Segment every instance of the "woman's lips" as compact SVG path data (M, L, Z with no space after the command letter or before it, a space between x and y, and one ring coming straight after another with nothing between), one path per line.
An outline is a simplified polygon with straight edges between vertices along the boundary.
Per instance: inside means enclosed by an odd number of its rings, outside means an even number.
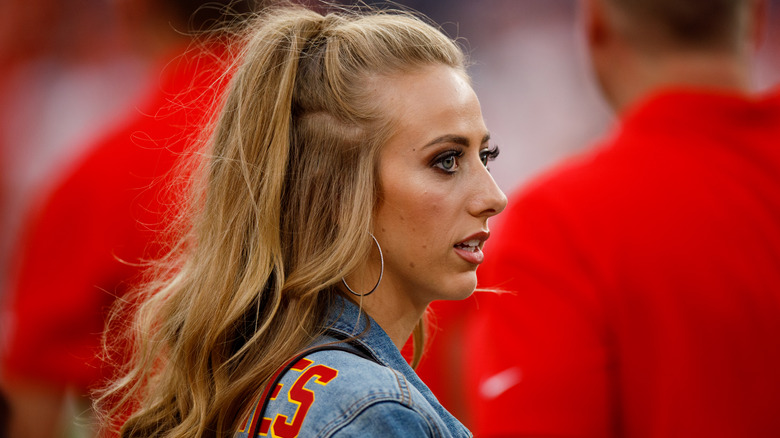
M477 246L476 250L466 249L456 246L454 248L456 253L462 258L466 261L473 264L481 264L484 259L484 255L481 249L480 250Z
M484 255L482 251L482 247L484 243L489 237L489 232L481 231L468 237L454 246L455 252L466 261L473 264L481 264L484 260Z

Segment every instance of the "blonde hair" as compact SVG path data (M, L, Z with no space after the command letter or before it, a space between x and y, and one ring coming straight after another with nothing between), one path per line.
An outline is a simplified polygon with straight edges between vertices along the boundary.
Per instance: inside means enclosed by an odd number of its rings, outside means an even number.
M464 71L463 53L454 42L432 26L407 13L341 11L323 15L297 6L266 11L248 24L244 48L210 140L211 147L197 195L192 202L191 225L176 249L158 269L157 278L142 290L144 299L132 320L135 348L129 370L103 393L97 403L109 419L134 411L121 428L122 437L153 436L172 437L231 435L275 369L321 334L326 314L338 291L336 283L366 259L372 246L369 234L381 189L376 177L379 150L393 130L393 123L383 111L367 83L373 78L401 73L432 64L442 64ZM415 362L419 361L422 345L422 324L415 331Z

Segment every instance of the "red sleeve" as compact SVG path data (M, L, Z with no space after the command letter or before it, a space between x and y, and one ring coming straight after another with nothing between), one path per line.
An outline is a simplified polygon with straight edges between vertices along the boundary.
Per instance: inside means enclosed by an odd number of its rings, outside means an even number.
M467 336L466 380L475 436L482 437L513 436L609 437L610 384L607 372L606 337L603 331L602 315L595 289L592 269L584 264L575 247L579 244L576 230L568 229L565 219L543 195L535 194L519 199L504 215L486 250L486 264L479 268L480 286L498 288L506 292L499 295L483 292L478 296L480 310L472 315Z
M101 339L106 315L116 298L124 295L142 269L139 262L155 255L158 250L156 232L163 226L165 209L160 203L160 186L152 185L170 168L171 154L162 148L148 149L137 147L131 140L127 129L98 147L52 194L30 224L18 252L19 272L11 292L13 318L2 368L9 379L20 378L62 387L73 385L84 391L112 371L100 361Z
M73 385L81 389L89 388L113 371L103 365L99 356L105 316L114 302L136 284L143 266L139 262L155 259L167 245L161 233L175 216L188 171L178 166L179 160L196 142L203 120L207 120L213 103L225 84L220 47L214 47L215 52L191 57L175 55L163 62L164 67L156 92L128 120L126 125L98 144L65 182L56 189L28 230L18 255L21 270L11 291L13 319L2 369L7 374L62 386Z

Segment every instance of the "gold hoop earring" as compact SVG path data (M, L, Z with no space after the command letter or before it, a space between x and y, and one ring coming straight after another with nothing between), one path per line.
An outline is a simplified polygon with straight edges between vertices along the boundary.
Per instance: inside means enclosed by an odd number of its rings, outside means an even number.
M343 277L341 279L343 284L349 292L356 296L360 297L364 297L369 295L375 292L381 281L383 276L384 266L383 254L380 246L377 240L373 234L369 233L374 242L379 250L380 260L381 265L379 278L377 282L373 288L369 291L363 294L360 294L352 290Z

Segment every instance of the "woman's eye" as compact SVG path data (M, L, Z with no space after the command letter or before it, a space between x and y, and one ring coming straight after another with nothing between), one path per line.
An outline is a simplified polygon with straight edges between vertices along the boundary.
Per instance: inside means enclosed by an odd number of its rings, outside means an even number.
M456 151L450 151L436 158L434 162L434 166L448 173L453 173L457 169L458 165L458 159L461 155L461 153Z
M497 145L491 149L487 149L480 151L480 158L484 166L487 167L488 163L496 158L499 154L499 149Z

